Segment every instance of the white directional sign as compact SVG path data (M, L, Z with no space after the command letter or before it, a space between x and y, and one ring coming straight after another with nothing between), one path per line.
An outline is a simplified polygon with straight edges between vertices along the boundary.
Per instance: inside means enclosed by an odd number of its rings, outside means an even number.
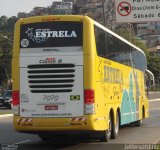
M116 6L116 18L117 22L141 22L156 21L160 21L160 0L115 0Z

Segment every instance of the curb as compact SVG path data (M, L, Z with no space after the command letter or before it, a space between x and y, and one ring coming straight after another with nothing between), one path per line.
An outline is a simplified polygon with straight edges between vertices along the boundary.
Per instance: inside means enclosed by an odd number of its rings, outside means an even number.
M14 115L12 114L6 114L4 115L0 115L0 118L7 117L12 117Z
M149 94L160 93L160 91L149 91Z

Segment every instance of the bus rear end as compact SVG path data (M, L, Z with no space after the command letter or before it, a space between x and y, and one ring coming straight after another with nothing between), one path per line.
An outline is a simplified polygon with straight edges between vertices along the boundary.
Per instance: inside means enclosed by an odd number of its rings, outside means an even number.
M63 131L69 131L94 130L92 115L94 112L94 92L91 82L92 77L89 77L92 72L93 66L85 66L83 62L87 62L92 65L90 55L84 56L84 48L83 44L84 38L84 24L82 16L75 17L75 16L66 17L62 16L46 16L44 17L35 17L21 20L16 24L15 31L15 36L12 66L13 88L13 97L14 126L17 131L40 134L43 132L52 131L55 133L59 133ZM89 81L88 83L84 83L84 78ZM83 72L89 68L85 73ZM87 88L86 85L90 85Z

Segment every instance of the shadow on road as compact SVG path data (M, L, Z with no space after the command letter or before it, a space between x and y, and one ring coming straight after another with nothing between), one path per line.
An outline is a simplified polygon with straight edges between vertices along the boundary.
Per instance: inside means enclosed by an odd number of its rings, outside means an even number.
M41 141L31 144L22 144L18 145L19 149L24 150L29 150L27 149L32 150L32 149L35 150L55 150L64 149L73 148L74 146L78 146L80 144L88 143L97 142L97 140L89 137L90 136L77 136L79 137L71 136L64 136L66 137L61 137L53 139L52 139L49 141ZM99 140L98 141L99 143Z

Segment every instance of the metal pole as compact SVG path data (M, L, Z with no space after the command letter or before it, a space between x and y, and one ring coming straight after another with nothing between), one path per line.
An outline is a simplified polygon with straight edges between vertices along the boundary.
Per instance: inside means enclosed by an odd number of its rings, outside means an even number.
M106 5L105 0L102 0L103 13L103 16L104 26L106 26Z

